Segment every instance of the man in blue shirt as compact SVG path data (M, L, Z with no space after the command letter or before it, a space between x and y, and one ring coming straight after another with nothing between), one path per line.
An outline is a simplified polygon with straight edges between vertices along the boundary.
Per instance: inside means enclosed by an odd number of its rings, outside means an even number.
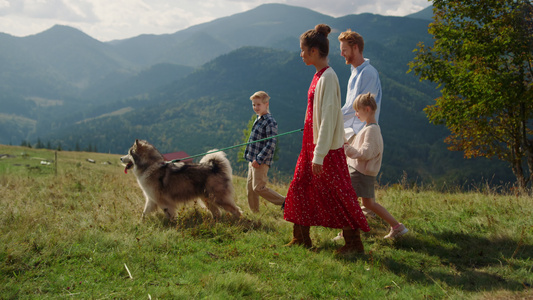
M341 55L345 58L347 64L351 65L351 75L348 82L345 105L341 109L344 119L345 135L347 139L351 138L361 130L364 126L364 122L362 122L355 116L355 112L353 108L353 103L356 97L361 94L369 93L373 94L377 104L377 110L375 115L376 121L379 121L382 91L378 72L370 63L370 59L365 59L363 55L364 45L364 41L361 35L351 30L347 30L339 35Z
M286 198L266 186L267 182L267 173L272 163L276 144L276 139L272 138L264 141L248 144L245 150L244 158L249 161L249 165L247 181L247 188L248 202L251 210L255 213L259 212L259 196L276 205L282 205ZM248 142L252 142L277 135L277 124L275 120L269 112L269 96L265 91L260 91L253 94L250 98L252 102L253 110L257 114L257 118L253 125Z
M346 101L344 105L341 109L344 121L345 137L349 144L366 124L356 117L353 107L353 103L357 96L361 94L370 93L373 95L377 105L377 109L375 113L376 122L379 122L382 93L380 80L378 71L371 65L369 59L364 58L363 54L364 46L364 39L359 33L349 30L341 33L338 38L340 45L341 55L345 58L346 64L351 65L351 74L347 86ZM370 217L375 216L373 212L361 204L361 208L365 216ZM334 240L342 239L342 233L341 233Z

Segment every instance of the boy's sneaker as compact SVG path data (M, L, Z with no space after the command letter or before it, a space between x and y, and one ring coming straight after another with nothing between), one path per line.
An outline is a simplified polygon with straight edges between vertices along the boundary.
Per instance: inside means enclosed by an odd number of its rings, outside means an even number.
M393 228L393 227L390 228L390 232L383 238L388 239L394 239L399 237L407 233L408 231L408 229L401 223L400 223Z

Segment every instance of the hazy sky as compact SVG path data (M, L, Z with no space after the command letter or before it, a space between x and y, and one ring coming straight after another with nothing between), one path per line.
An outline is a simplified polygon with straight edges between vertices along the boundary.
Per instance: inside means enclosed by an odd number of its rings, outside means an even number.
M352 14L358 14L367 12L384 15L403 16L422 10L432 4L427 0L280 0L276 1L262 0L0 0L0 31L16 36L25 36L39 33L57 24L66 25L76 28L101 41L129 38L142 34L157 34L172 33L191 26L252 9L264 3L282 3L295 6L302 6L324 14L336 17Z

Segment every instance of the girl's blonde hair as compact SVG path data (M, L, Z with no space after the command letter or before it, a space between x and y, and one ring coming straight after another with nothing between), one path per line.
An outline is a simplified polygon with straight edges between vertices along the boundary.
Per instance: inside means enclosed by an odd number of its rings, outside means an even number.
M377 109L377 104L373 95L369 92L370 93L362 94L358 95L354 101L353 106L354 110L358 111L359 110L363 107L369 107L374 111L378 110Z

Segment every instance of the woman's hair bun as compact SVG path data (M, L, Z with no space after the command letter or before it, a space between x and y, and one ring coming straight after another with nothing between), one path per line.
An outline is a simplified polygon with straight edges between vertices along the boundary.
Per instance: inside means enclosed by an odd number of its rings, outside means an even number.
M328 25L324 24L319 24L315 26L315 30L319 33L323 34L327 37L330 32L331 32L331 28Z

